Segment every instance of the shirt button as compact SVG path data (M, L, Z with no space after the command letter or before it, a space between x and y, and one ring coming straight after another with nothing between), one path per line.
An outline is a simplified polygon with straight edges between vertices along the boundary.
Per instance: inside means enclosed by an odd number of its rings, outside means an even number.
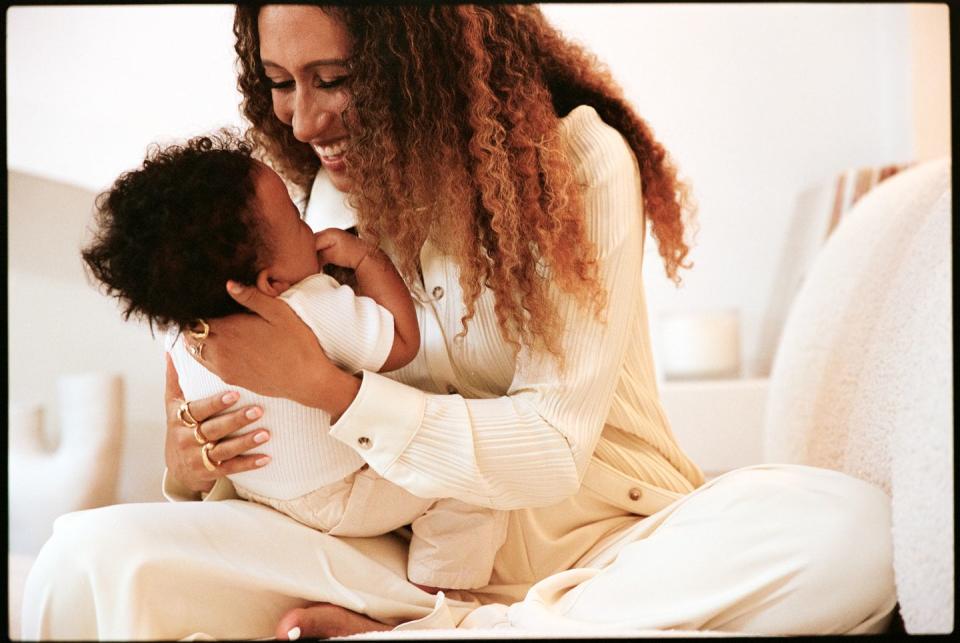
M369 449L372 445L371 440L367 437L360 437L357 441L360 448L365 449Z
M433 298L438 300L443 298L444 292L443 287L437 286L433 288L432 293Z
M642 494L641 490L637 488L631 488L628 493L630 500L635 501L639 500Z
M457 394L458 390L453 385L449 384L446 386L446 390L448 394Z

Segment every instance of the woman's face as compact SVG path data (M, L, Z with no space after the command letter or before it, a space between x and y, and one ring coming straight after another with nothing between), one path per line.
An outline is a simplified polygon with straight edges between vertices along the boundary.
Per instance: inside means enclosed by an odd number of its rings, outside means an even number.
M352 49L350 37L344 25L332 15L315 6L291 5L268 5L261 9L258 19L261 61L271 89L274 112L283 123L292 126L294 136L300 141L310 144L337 189L346 192L350 186L343 157L349 139L341 114L346 108L349 97L345 87L348 71L347 65Z

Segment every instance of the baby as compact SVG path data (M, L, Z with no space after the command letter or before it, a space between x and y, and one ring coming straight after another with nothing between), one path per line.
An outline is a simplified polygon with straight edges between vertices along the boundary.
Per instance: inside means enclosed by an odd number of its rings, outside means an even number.
M181 332L195 326L197 321L244 311L224 290L229 278L284 300L314 333L328 358L351 372L396 370L414 359L419 348L419 328L409 292L387 255L357 237L336 228L314 234L290 198L281 177L251 156L251 147L225 130L151 152L141 168L123 174L97 201L98 234L82 256L96 279L123 303L125 319L134 314L167 331L167 345L187 400L221 393L227 385L186 351ZM451 499L424 499L413 495L376 474L354 450L329 435L329 414L315 408L233 387L241 393L240 404L261 406L273 435L260 451L273 457L269 466L228 476L240 497L268 505L311 527L339 536L373 536L410 524L412 533L407 571L410 582L434 588L467 589L488 585L495 553L506 537L506 514ZM326 265L353 268L354 290L321 271ZM258 421L237 432L235 436L261 428Z

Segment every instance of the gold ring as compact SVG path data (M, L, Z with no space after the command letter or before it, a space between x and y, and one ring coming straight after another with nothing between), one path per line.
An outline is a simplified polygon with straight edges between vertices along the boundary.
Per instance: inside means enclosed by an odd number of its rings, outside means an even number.
M189 402L183 401L179 407L177 415L182 424L188 428L196 428L200 425L195 418L191 414L188 406Z
M213 442L206 442L201 448L201 455L204 467L209 471L216 471L222 461L212 461L209 455L209 451L217 444Z
M199 423L194 428L194 437L198 444L202 446L210 442L202 432Z
M203 319L198 319L193 323L202 325L202 331L196 331L192 328L188 328L188 332L193 339L197 340L201 340L206 339L209 335L210 328L208 323Z
M202 354L204 346L204 342L200 342L194 345L189 345L189 350L199 361L203 361L203 357Z

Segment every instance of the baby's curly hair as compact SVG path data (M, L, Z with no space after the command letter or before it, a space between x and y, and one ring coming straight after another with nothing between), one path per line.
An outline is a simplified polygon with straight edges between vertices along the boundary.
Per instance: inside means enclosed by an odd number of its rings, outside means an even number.
M196 319L217 317L244 310L224 290L227 279L253 285L260 267L269 260L270 246L261 227L261 220L256 211L254 173L258 166L252 155L252 147L229 129L189 139L183 144L166 146L152 145L142 166L121 175L110 189L96 197L96 232L92 243L82 250L82 257L92 276L106 287L106 293L122 301L124 320L134 315L163 330L175 325L182 329Z

